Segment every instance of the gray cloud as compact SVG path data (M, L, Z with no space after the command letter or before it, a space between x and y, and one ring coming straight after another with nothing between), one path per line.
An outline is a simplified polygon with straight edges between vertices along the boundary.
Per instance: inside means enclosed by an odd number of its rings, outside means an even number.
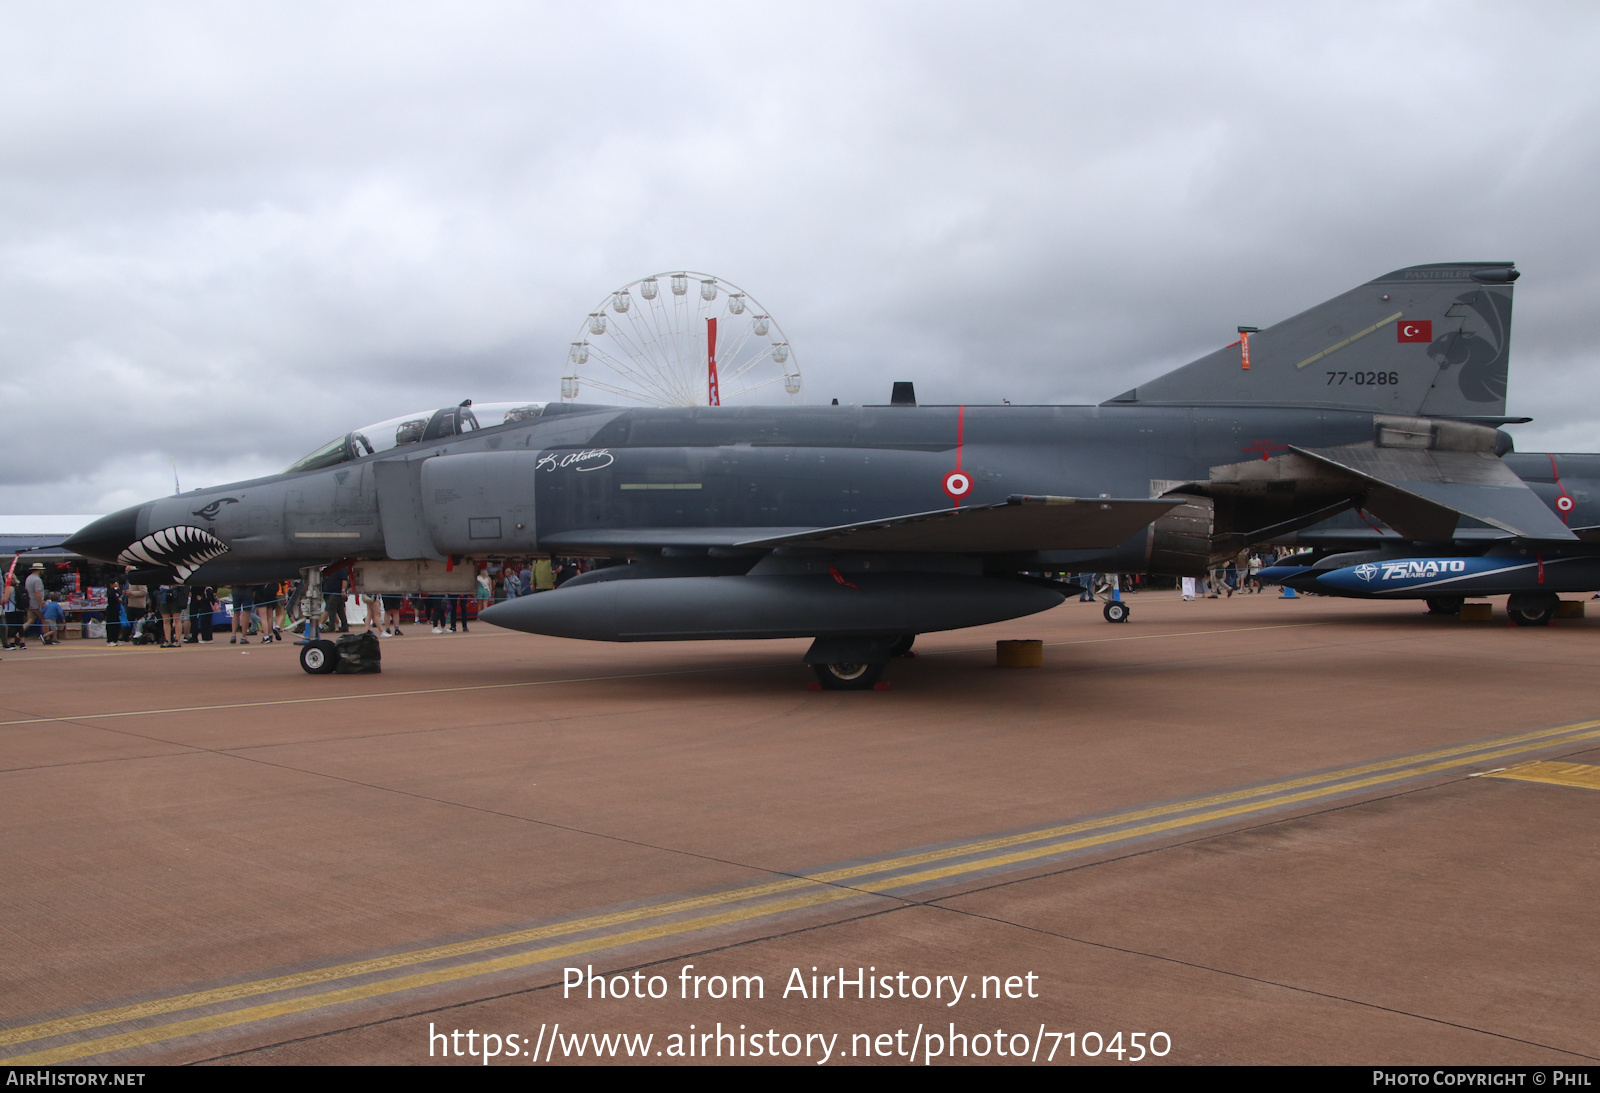
M1539 419L1517 432L1522 448L1595 449L1595 178L1600 167L1600 92L1593 69L1600 19L1588 6L1351 5L1314 13L1271 6L741 6L399 5L7 9L0 38L0 403L44 426L19 436L0 476L0 510L99 511L169 489L174 459L188 487L278 468L339 431L408 410L462 399L555 398L565 350L584 316L609 289L661 268L708 269L747 287L769 306L791 336L812 400L880 401L892 379L915 378L925 400L1098 401L1230 340L1237 323L1268 324L1385 271L1417 262L1506 257L1521 264L1510 407Z

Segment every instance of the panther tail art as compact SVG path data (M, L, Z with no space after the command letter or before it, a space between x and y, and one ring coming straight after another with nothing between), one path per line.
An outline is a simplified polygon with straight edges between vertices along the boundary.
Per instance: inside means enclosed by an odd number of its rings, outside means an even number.
M1419 265L1394 271L1263 330L1115 398L1105 405L1210 407L1308 409L1372 415L1369 434L1356 442L1282 444L1281 453L1212 467L1208 482L1176 485L1177 491L1260 512L1271 511L1260 502L1276 498L1284 517L1271 526L1232 527L1212 543L1222 553L1310 526L1348 506L1371 513L1411 540L1449 542L1462 519L1480 522L1506 535L1534 540L1571 541L1574 535L1500 459L1511 443L1496 427L1507 422L1505 403L1513 283L1520 274L1509 261Z
M1510 261L1420 265L1394 271L1257 332L1242 336L1242 340L1111 399L1106 405L1322 407L1412 416L1441 417L1497 425L1504 422L1513 288L1519 273Z

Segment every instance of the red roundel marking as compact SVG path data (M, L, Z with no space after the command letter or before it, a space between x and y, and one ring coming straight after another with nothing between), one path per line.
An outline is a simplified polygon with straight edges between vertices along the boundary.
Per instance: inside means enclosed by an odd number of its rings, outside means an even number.
M1574 507L1575 503L1571 497L1567 495L1562 495L1556 501L1556 507L1563 513L1570 513Z
M970 492L972 485L971 481L967 474L958 470L949 473L944 477L943 487L948 496L955 500L959 500Z

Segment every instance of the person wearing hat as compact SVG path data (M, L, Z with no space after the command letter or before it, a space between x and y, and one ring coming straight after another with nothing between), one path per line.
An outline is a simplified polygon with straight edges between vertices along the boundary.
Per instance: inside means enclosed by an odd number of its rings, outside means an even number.
M24 621L23 630L24 636L29 625L41 624L41 638L43 634L41 614L44 604L44 595L43 574L46 568L42 562L34 562L24 585L27 597L27 613Z

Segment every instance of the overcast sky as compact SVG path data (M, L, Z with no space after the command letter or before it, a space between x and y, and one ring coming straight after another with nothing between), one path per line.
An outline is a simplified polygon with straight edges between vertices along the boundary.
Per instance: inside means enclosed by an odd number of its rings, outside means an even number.
M1521 450L1600 451L1600 7L1590 4L1148 5L327 3L8 4L0 8L0 399L12 439L0 470L0 512L103 512L171 491L174 461L185 490L277 470L339 432L408 411L458 402L558 398L566 348L606 292L649 273L681 267L717 273L759 296L793 343L810 401L885 402L893 379L915 379L922 401L1098 402L1232 340L1237 324L1266 325L1392 269L1422 262L1509 258L1520 265L1508 410L1537 419L1514 430Z

